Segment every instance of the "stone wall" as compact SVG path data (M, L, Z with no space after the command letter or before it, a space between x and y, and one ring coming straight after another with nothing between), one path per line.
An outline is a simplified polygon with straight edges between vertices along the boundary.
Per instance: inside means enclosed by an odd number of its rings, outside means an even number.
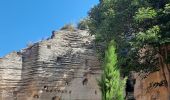
M15 94L9 99L4 98L1 100L14 100L14 96L18 100L59 100L56 98L60 98L63 100L101 100L101 94L98 86L97 79L100 78L101 71L100 68L100 64L97 58L95 50L94 41L93 43L94 37L90 35L87 31L79 30L70 31L66 30L61 30L59 31L54 31L52 36L46 40L41 41L30 46L22 51L22 55L19 57L23 59L20 63L20 69L18 73L20 72L20 77L19 79L21 84L15 86L16 90L11 93ZM4 73L9 69L7 68L3 70L0 70L1 74L0 81L4 81L2 77L6 77ZM19 66L19 64L14 65L12 63L11 66L15 67L16 65ZM7 94L5 93L1 93L2 95ZM0 61L0 65L2 65L1 60ZM11 78L15 80L15 77ZM5 89L0 89L3 91Z

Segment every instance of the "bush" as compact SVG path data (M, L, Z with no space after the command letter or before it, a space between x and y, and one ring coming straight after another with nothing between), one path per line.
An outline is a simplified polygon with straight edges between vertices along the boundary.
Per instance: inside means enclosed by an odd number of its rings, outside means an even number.
M72 24L68 24L64 25L61 29L62 30L74 31L75 29L74 25Z

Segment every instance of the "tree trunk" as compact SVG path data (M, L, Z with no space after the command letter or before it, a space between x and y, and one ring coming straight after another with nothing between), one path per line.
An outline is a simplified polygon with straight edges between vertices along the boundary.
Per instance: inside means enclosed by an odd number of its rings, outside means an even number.
M166 45L165 45L159 50L161 50L161 54L159 56L160 62L159 60L160 66L160 68L162 72L163 76L167 82L167 92L170 94L170 71L169 64L166 63L166 60L168 56L168 49ZM170 95L169 96L167 100L170 100ZM163 49L163 54L162 52Z
M168 87L168 92L170 95L170 72L169 63L167 62L163 65L165 65L165 69L167 70L167 80L168 86L167 89ZM165 49L165 59L168 59L168 46L166 44ZM170 96L169 94L169 99L167 100L170 100Z

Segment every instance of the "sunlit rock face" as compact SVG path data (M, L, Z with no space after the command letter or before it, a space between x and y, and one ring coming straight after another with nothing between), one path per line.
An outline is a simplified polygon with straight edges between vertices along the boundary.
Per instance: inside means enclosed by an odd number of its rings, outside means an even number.
M149 75L146 79L141 79L137 74L136 77L136 82L134 90L136 91L134 91L134 95L136 99L137 100L169 100L169 95L170 95L168 91L167 82L164 78L161 71L159 71L154 73L153 73Z
M0 95L1 93L0 98L1 98L0 100L14 100L12 99L13 97L13 91L14 91L18 89L16 87L21 85L20 81L21 81L22 62L22 58L20 53L18 52L13 52L7 55L3 58L0 59Z
M136 100L170 100L170 65L166 60L170 54L170 45L166 45L168 46L163 46L160 53L163 55L159 56L159 62L160 70L152 73L148 74L139 75L138 73L134 73L134 76L136 80L134 87L134 96Z
M90 35L87 31L83 30L76 30L72 31L64 30L54 31L51 37L46 40L41 41L31 45L27 48L23 50L19 53L10 54L1 59L0 60L0 84L4 85L0 85L1 95L1 100L101 100L101 93L98 86L97 79L100 78L101 70L99 60L98 62L96 51L95 53L94 37ZM9 68L10 65L13 69Z

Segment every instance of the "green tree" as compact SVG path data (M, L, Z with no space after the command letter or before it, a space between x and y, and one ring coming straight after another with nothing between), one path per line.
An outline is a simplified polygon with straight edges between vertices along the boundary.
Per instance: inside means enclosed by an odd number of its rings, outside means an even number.
M117 63L117 62L116 45L113 39L109 44L107 49L105 53L104 68L104 72L101 78L100 85L102 93L102 100L124 100L124 94L126 79L123 79L122 81L119 70Z
M127 73L127 75L130 70L133 70L133 67L126 67L129 65L127 64L129 59L127 55L128 55L128 51L130 51L132 47L130 42L132 37L135 35L134 30L136 26L135 21L133 16L135 16L136 12L141 5L143 3L139 0L101 0L99 4L92 8L90 12L89 13L89 29L90 33L95 35L96 37L96 44L102 44L103 49L101 49L101 47L97 49L101 56L104 58L104 51L107 47L107 45L106 45L110 40L114 39L117 45L116 50L117 48L118 62L119 67L123 67L119 70L121 70L121 73Z
M170 68L168 66L170 54L167 48L170 43L170 0L100 0L99 4L92 8L89 14L89 27L90 33L96 35L96 42L100 44L104 44L104 50L100 50L100 47L99 50L104 58L106 55L102 52L108 48L106 44L113 40L115 41L116 45L117 58L118 60L117 64L120 68L120 72L128 72L132 70L134 71L145 73L151 73L164 68L168 69L170 74ZM167 81L169 81L168 86L170 92L170 78L166 77L164 72L164 76ZM161 66L158 60L161 58Z
M170 8L170 0L155 0L157 1L149 0L100 0L100 3L96 6L90 11L89 16L90 20L89 29L92 34L95 34L97 42L107 44L110 40L114 39L117 45L118 60L118 64L126 70L122 70L124 71L131 70L140 71L141 73L141 69L144 73L153 72L159 70L158 61L158 59L154 56L158 54L161 55L160 51L163 46L167 47L166 46L170 43ZM144 49L144 48L148 47L144 54L141 54L140 50ZM166 62L170 60L167 57L164 61ZM141 61L144 60L141 64L140 60ZM103 53L102 49L100 52ZM143 56L141 58L141 55L145 55Z
M164 54L161 54L162 47L169 45L170 41L170 18L170 13L169 15L170 5L169 7L170 0L156 0L158 1L147 0L147 2L143 3L145 5L143 5L137 10L135 15L134 16L135 26L137 26L133 28L134 32L134 36L131 43L132 45L131 44L132 47L129 54L130 54L129 58L131 61L131 67L134 66L134 69L142 70L145 72L152 72L158 70L160 66L158 64L158 57L157 59L156 55L162 56ZM145 52L141 52L139 51L143 49L145 49ZM134 60L134 57L139 59ZM139 61L143 61L144 62L139 62Z
M100 3L90 10L89 15L89 27L90 33L95 35L96 37L96 44L102 44L103 49L102 50L99 46L98 50L103 58L105 58L104 61L104 72L102 76L102 79L100 83L101 89L102 90L103 100L123 100L124 98L124 84L123 84L125 80L121 80L120 72L122 71L121 64L121 63L125 62L126 54L122 53L128 50L130 45L128 42L129 41L127 36L131 35L130 33L134 30L131 30L133 26L133 17L135 14L135 10L137 10L138 4L135 0L100 0ZM114 47L109 46L111 45L105 45L111 42L109 41L114 41ZM102 52L106 50L106 53ZM124 81L122 83L122 85L120 81ZM121 89L119 88L122 87Z
M134 32L135 35L134 36L131 43L132 43L132 47L129 53L129 68L130 66L133 70L137 69L135 70L145 73L149 73L147 75L160 69L163 73L163 76L166 81L168 82L167 86L170 93L170 78L166 77L165 73L165 69L169 70L168 71L168 74L170 74L170 69L168 63L170 63L169 60L169 54L167 48L169 44L170 46L170 12L169 14L170 8L170 0L155 0L157 1L150 0L146 0L144 4L137 10L135 15L134 18L135 23ZM147 76L143 77L146 78Z

